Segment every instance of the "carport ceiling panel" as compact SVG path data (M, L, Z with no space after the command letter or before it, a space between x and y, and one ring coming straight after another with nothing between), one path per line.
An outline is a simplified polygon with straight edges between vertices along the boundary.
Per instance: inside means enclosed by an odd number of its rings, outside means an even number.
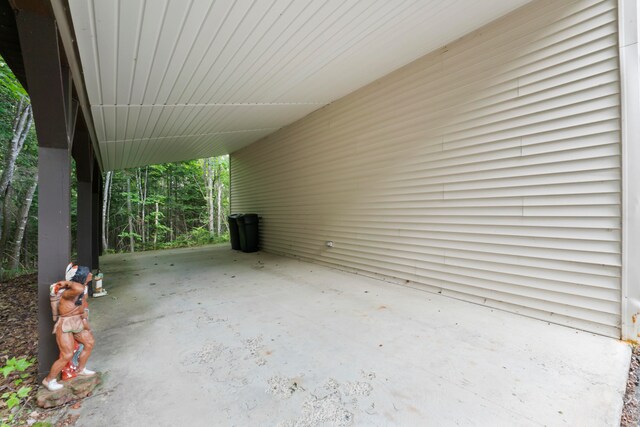
M226 132L196 136L191 135L162 138L104 142L100 143L100 148L104 161L110 163L119 163L121 168L127 168L168 162L188 160L216 156L235 151L251 142L259 139L273 132L273 129L261 129L263 130Z
M262 135L265 130L280 128L524 4L528 0L492 0L352 1L336 0L320 1L276 0L272 1L154 0L69 0L87 90L101 146L115 142L137 145L121 150L111 148L101 153L108 169L155 162L157 158L189 158L194 152L212 156L221 150L237 149L256 140L245 135ZM222 141L223 132L242 132L245 136ZM162 138L162 149L150 142ZM181 141L179 146L171 148L168 141ZM184 144L185 140L198 140L197 144Z
M188 135L201 135L213 133L271 128L279 128L287 124L292 119L296 120L303 117L318 108L317 104L275 105L259 105L255 104L233 105L198 104L192 105L124 106L93 106L94 117L105 117L106 127L103 132L101 124L98 131L105 142Z

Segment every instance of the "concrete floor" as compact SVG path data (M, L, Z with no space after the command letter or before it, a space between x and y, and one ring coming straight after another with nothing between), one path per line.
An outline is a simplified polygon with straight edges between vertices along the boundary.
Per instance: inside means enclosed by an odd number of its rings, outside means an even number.
M262 253L250 254L237 253L225 245L127 255L111 255L101 259L109 296L91 300L91 320L98 343L88 367L106 372L105 384L96 396L83 402L78 426L232 426L391 425L414 426L432 425L517 426L521 425L618 426L631 349L622 342L404 287L303 262Z

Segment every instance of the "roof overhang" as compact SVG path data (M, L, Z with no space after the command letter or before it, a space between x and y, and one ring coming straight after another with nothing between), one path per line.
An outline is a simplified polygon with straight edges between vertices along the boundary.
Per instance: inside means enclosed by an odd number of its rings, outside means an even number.
M314 1L221 1L205 0L148 2L144 0L110 1L68 0L69 9L100 154L106 170L219 155L235 151L291 123L365 85L525 4L529 0L498 0L346 1L342 0Z

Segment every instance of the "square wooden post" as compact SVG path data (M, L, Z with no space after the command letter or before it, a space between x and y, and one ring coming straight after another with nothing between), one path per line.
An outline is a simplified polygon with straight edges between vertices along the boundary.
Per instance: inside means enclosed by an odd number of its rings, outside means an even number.
M15 13L27 81L37 131L39 148L38 215L38 291L39 349L38 354L39 374L42 378L49 370L53 361L57 358L58 350L52 330L53 323L49 301L49 288L51 284L64 278L65 267L70 260L71 244L70 221L70 150L75 112L72 107L69 71L61 68L60 51L56 24L52 17L27 10L21 10Z

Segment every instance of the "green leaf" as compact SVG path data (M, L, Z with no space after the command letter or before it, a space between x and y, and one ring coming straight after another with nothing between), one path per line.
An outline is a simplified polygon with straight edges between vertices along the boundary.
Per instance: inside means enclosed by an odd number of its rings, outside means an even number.
M17 395L18 397L23 398L27 396L31 390L31 387L25 387L23 386L18 390Z
M29 377L31 375L28 373L24 373L26 374L22 374L20 377L20 378L25 379Z
M14 366L13 366L8 365L1 368L0 369L5 379L11 372L12 372L15 370Z
M16 379L14 382L14 383L16 386L20 385L23 381L23 379Z
M3 399L7 399L5 398L9 397L10 393L9 392L5 392L1 397Z
M10 409L19 404L21 402L15 394L12 394L12 395L6 402L8 408Z
M33 364L25 359L20 359L15 362L16 369L19 371L23 371L25 370Z

